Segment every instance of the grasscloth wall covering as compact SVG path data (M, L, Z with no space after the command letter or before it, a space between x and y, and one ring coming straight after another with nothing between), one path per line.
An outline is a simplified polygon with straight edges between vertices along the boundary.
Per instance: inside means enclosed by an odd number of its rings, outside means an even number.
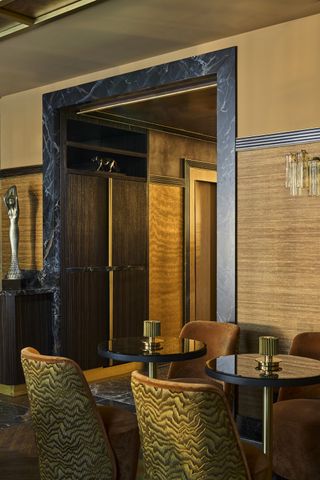
M280 351L287 354L293 337L302 331L320 331L320 297L319 293L320 271L320 197L290 197L288 190L284 186L285 173L284 160L285 153L305 149L312 155L320 154L320 143L263 149L238 153L238 282L238 320L241 330L241 351L256 352L258 349L258 336L263 335L277 335L280 339ZM240 413L251 416L260 416L260 408L257 402L260 392L252 393L244 389L240 396Z
M42 230L42 214L43 210L42 191L42 173L33 174L4 178L1 181L1 202L4 194L11 185L17 185L20 212L19 223L19 232L20 236L19 247L19 263L21 269L32 270L41 270L43 263ZM6 208L2 205L2 271L4 276L8 270L11 257L11 253L9 235L9 221Z

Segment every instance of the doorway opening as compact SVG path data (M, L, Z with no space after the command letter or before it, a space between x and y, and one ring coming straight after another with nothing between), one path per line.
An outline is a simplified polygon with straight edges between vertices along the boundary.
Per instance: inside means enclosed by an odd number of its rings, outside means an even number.
M103 115L114 115L108 119L110 127L118 125L119 118L114 117L120 113L112 109L127 109L129 104L123 105L123 99L133 99L145 94L164 93L169 90L170 95L164 95L164 99L171 96L172 86L187 87L199 86L202 81L206 88L209 81L216 84L216 108L217 172L218 176L217 195L217 296L216 318L218 321L235 322L235 126L235 49L227 49L162 65L148 69L129 73L45 95L43 103L44 128L44 278L48 286L63 286L64 256L63 236L66 225L63 208L65 207L63 169L76 167L77 161L73 156L73 165L64 164L67 148L77 148L70 144L66 147L63 128L60 115L62 110L73 108L73 112L79 123L82 109L82 119L88 122L89 109L98 107L94 120L98 122L103 109L99 107L113 104ZM144 152L139 151L143 145L139 136L134 140L132 134L131 139L138 149L134 165L124 162L131 171L132 176L145 177L150 181L155 192L162 187L161 177L171 177L171 185L164 185L168 189L183 183L183 168L181 160L174 173L171 169L173 164L164 162L158 165L158 171L150 172L142 163ZM65 324L62 305L63 297L57 294L55 298L55 319L54 326L55 352L64 351L63 331L76 332L77 326L71 327ZM171 130L175 125L169 127L170 131L159 130L163 122L163 118L156 118L154 130L158 136L177 133ZM193 141L206 143L203 136L209 134L195 131ZM134 130L146 127L136 124L128 129L133 135ZM165 200L154 202L160 207L169 203ZM182 130L189 133L193 129L188 125L184 125ZM142 102L132 102L133 107L137 110ZM184 155L188 159L197 159L197 155ZM183 97L187 91L174 96L174 98ZM149 98L150 102L156 102L156 98ZM195 90L199 96L202 89ZM134 118L137 122L147 120ZM87 144L87 149L93 147ZM154 200L160 196L154 195Z

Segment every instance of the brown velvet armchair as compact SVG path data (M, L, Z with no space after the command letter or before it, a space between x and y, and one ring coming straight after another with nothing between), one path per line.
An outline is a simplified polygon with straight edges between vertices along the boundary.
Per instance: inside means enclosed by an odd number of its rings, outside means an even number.
M207 352L205 356L196 359L177 362L172 362L169 369L168 378L204 378L211 384L211 379L206 375L205 370L206 361L210 359L225 355L234 354L237 346L240 330L238 325L213 321L205 321L197 320L185 324L180 333L180 338L188 338L200 341L206 344L207 348Z
M274 439L273 446L273 468L274 472L289 480L313 480L320 479L320 385L313 385L309 386L280 388L278 400L273 407ZM290 351L292 355L312 358L320 360L320 332L306 332L298 335L294 338Z
M145 480L229 480L233 479L242 480L267 480L270 467L268 458L257 448L244 442L241 442L225 396L221 389L209 384L184 383L165 380L152 379L133 371L132 378L132 388L135 401L145 466Z
M126 410L113 407L97 407L81 369L75 362L67 358L41 355L34 349L29 347L22 350L21 357L30 404L32 421L39 455L39 463L41 480L135 480L139 449L139 433L135 416Z
M206 355L197 359L171 363L168 374L168 379L176 379L191 383L196 382L214 384L223 388L231 401L232 386L214 380L205 374L205 368L207 360L219 357L225 355L230 355L236 353L240 330L238 325L213 321L205 321L197 320L185 324L180 333L180 338L188 338L200 341L206 344L207 348Z

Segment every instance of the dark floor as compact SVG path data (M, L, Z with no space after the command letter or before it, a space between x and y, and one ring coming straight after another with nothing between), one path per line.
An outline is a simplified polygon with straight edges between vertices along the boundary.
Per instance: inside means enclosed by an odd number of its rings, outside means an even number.
M108 405L119 406L134 411L134 403L130 388L130 375L126 376L117 377L104 381L90 384L91 390L97 404L102 405ZM28 400L26 395L15 397L11 397L4 395L0 395L0 431L11 426L21 424L30 421L29 413Z
M27 396L11 397L0 394L0 476L1 480L39 480L39 474L36 447L30 419ZM91 390L97 404L119 406L134 412L134 403L130 387L130 375L123 375L125 376L110 378L110 379L90 384ZM238 424L240 431L243 430L244 436L252 440L258 445L257 441L259 437L259 425L252 426L250 422L239 419ZM166 377L167 367L163 366L158 369L158 377ZM275 476L273 480L283 480ZM136 478L142 479L141 473Z
M26 395L15 397L0 395L0 480L40 480L37 453L29 412L28 399ZM126 375L90 384L91 391L97 404L119 406L134 411L134 403L130 388L130 375ZM137 479L144 478L138 474Z

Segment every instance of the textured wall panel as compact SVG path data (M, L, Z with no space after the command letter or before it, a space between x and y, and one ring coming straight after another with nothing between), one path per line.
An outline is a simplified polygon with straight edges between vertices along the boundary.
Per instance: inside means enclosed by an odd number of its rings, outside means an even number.
M179 177L183 177L183 167L182 158L186 158L191 160L217 164L216 144L191 138L155 131L150 131L149 136L149 151L150 173L152 175Z
M285 176L284 155L289 151L298 151L305 148L312 155L320 154L320 143L273 148L238 153L238 320L241 330L241 351L256 352L258 349L258 336L263 335L274 335L280 337L280 353L287 353L293 337L301 331L320 331L320 297L319 293L320 273L320 197L290 197L289 192L284 186ZM250 416L258 416L260 412L254 397L261 394L259 389L253 396L244 390L240 397L240 413Z
M9 221L6 209L3 204L2 197L10 186L17 185L20 212L19 221L19 232L20 236L19 247L19 263L21 269L41 270L43 263L42 227L43 223L42 214L43 210L42 205L42 173L37 174L23 175L14 177L2 178L1 183L2 228L2 266L3 276L7 273L9 267L11 256L11 251L9 237Z
M156 184L150 184L149 191L149 319L161 320L161 329L162 335L174 336L179 334L183 320L183 189L179 187Z

